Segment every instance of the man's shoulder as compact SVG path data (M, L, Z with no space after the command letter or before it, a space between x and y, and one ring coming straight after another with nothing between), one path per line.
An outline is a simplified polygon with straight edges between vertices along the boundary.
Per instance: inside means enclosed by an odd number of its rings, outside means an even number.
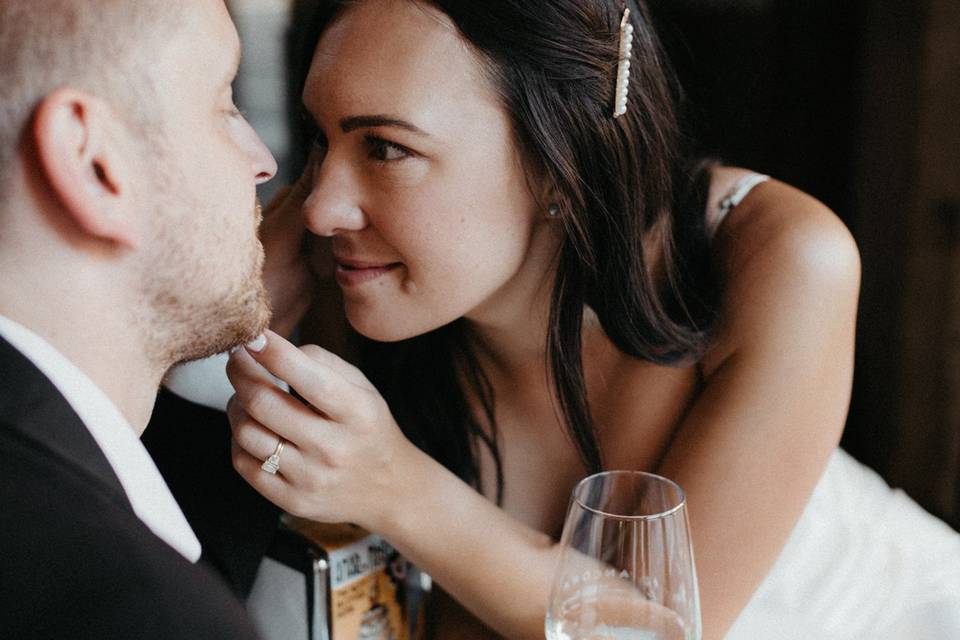
M42 454L26 455L20 452L0 468L0 502L4 509L3 525L0 529L0 554L4 559L4 569L0 577L0 637L196 638L253 637L240 606L223 584L203 567L194 566L151 533L128 507L71 469ZM0 437L0 448L11 454L9 440Z
M251 588L263 555L271 544L281 511L253 489L233 468L231 456L231 430L225 414L190 402L166 390L161 390L150 423L142 439L191 526L203 545L205 558L218 568L236 593L247 594Z

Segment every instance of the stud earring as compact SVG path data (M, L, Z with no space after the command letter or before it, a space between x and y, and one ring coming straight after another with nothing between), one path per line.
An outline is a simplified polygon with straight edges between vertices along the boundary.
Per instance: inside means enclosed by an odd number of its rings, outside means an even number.
M561 209L559 204L554 203L549 206L548 211L548 217L555 218L559 216Z

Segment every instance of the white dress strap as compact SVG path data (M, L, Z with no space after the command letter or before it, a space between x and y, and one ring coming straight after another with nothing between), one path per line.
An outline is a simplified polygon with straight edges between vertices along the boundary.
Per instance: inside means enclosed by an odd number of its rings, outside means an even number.
M728 192L720 200L718 204L718 213L714 219L708 222L708 236L711 240L719 227L730 211L741 203L755 187L764 182L770 180L770 176L758 173L749 173L738 180Z

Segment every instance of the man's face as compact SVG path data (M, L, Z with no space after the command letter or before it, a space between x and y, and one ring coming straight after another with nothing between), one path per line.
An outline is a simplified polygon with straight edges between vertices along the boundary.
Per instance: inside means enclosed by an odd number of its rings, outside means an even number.
M192 5L183 25L145 73L157 84L158 104L146 107L160 121L144 150L144 211L149 211L147 249L141 281L151 310L145 318L155 358L173 362L193 359L216 353L257 336L269 320L269 309L262 283L263 249L257 237L260 215L255 186L272 178L277 169L273 157L233 103L231 86L239 64L239 37L221 0L203 0Z

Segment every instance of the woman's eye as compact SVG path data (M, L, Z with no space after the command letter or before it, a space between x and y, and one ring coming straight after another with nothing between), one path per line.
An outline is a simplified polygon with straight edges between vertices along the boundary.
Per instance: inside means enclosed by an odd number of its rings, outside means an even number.
M313 139L313 146L319 149L325 150L328 146L328 142L325 135L321 132L318 132Z
M402 146L371 135L367 135L366 140L370 150L370 157L381 162L394 162L408 158L414 155L409 150Z

